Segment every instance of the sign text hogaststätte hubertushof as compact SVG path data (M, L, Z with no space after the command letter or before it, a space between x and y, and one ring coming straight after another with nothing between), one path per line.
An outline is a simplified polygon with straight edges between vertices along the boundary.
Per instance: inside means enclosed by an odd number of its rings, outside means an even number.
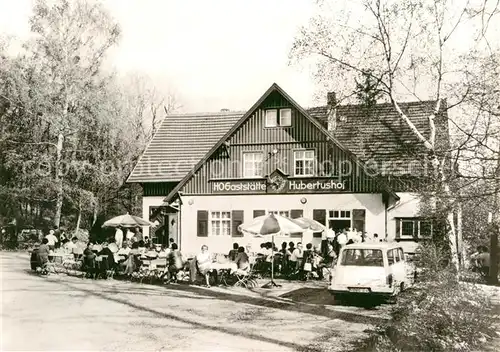
M338 191L347 191L346 182L335 179L287 179L285 185L276 189L273 184L269 184L265 179L262 180L212 180L212 193L240 193L251 194L255 193L259 194L268 193L326 193Z

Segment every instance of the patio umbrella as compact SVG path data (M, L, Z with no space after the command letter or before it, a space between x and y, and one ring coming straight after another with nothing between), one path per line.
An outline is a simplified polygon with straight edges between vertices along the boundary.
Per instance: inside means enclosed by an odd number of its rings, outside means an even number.
M102 226L103 227L128 227L149 226L153 226L153 223L150 222L137 216L130 215L128 212L127 214L118 216L106 221Z
M274 258L274 237L275 234L288 235L291 233L300 233L305 231L305 228L294 222L292 219L278 215L272 214L260 216L247 223L241 224L239 227L240 231L249 233L259 237L267 236L271 236L272 240L272 253L271 257ZM274 281L274 259L271 265L271 281L262 287L280 287Z
M295 223L296 223L303 228L310 230L314 232L322 232L326 230L326 227L317 221L315 220L303 217L298 217L300 218L292 219Z

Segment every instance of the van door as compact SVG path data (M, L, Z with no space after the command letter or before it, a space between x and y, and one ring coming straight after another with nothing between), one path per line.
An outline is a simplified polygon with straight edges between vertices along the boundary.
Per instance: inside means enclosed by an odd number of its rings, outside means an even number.
M394 263L392 271L394 277L394 281L399 285L403 282L407 286L406 281L407 283L407 275L405 262L404 253L402 249L400 248L395 248L394 250L393 248Z

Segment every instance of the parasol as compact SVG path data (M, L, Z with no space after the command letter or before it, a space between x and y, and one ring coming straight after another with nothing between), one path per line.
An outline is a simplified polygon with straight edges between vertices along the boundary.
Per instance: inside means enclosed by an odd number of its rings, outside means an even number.
M317 221L315 220L303 217L298 217L300 218L292 219L292 220L300 226L305 229L311 230L313 232L322 232L326 230L326 227Z
M149 226L153 226L153 223L150 222L137 216L130 215L128 212L127 214L118 216L106 221L102 226L103 227L128 227Z
M274 258L274 235L278 234L287 235L291 233L300 233L305 231L305 229L291 219L283 216L272 214L261 216L255 218L251 221L243 224L238 227L240 231L249 233L259 237L268 236L272 236L272 252L271 257ZM263 287L280 287L274 281L274 259L271 265L271 281Z

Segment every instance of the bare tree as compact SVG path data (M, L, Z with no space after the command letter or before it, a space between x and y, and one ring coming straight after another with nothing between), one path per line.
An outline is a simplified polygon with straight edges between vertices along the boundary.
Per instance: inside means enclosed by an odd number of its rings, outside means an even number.
M411 130L425 148L431 167L436 186L433 191L439 209L445 214L452 261L458 268L457 239L454 217L454 195L450 178L454 170L449 148L442 148L436 137L436 116L442 112L448 110L461 103L469 96L470 88L466 83L469 76L474 70L473 62L479 59L492 61L498 49L489 38L491 29L499 13L499 4L466 0L462 1L430 0L420 1L364 0L359 2L344 2L320 1L320 12L311 19L309 25L302 28L295 40L291 53L291 59L315 59L317 63L316 75L318 82L341 93L341 97L350 98L356 90L354 77L361 75L369 77L376 83L375 87L397 112L400 118ZM400 102L409 98L435 101L434 107L427 119L430 132L427 136L418 129L402 109ZM448 104L444 105L444 98L448 98Z

